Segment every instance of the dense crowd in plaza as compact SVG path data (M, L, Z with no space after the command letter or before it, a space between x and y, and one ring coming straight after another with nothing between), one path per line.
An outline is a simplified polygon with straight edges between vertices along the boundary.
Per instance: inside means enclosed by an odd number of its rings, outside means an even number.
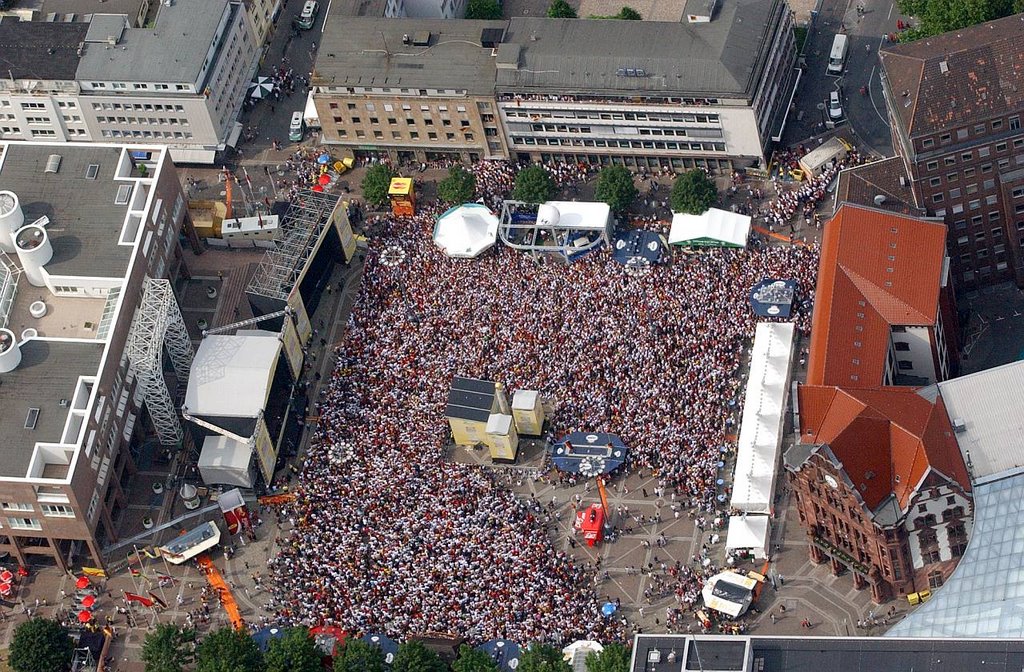
M796 277L802 297L811 297L817 261L816 247L778 246L677 257L642 277L630 276L603 251L569 265L543 261L500 247L473 261L448 259L430 240L437 211L426 207L414 218L374 221L363 281L332 376L318 400L319 426L303 466L296 528L275 559L274 607L287 619L335 623L355 632L450 632L481 641L500 636L517 641L621 638L625 622L600 616L596 567L576 564L552 545L548 531L551 517L537 502L519 500L495 473L442 459L448 432L443 410L453 374L502 381L510 389L537 389L553 404L553 433L581 430L615 431L631 447L630 468L655 474L671 495L673 511L701 517L716 509L716 464L736 413L742 384L741 363L756 322L747 302L750 288L765 277ZM692 605L701 572L679 566L658 571L665 591L676 593L681 609ZM477 171L479 196L492 206L507 193L515 174L498 163ZM582 179L575 169L567 168L563 181ZM806 332L809 316L801 314L797 324ZM381 254L396 246L405 255Z

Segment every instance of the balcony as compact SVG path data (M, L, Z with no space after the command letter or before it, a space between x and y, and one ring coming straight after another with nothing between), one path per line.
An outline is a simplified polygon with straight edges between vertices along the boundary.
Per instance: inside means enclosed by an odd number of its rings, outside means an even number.
M870 573L870 568L855 559L849 553L828 541L818 536L812 536L811 539L813 544L826 552L831 557L843 563L848 567L867 578Z

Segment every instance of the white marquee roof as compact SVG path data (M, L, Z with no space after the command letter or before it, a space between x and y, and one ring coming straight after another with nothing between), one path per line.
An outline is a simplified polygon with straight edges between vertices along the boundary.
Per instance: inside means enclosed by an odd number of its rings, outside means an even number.
M210 335L203 339L193 360L184 404L189 415L254 418L264 409L274 374L281 345L276 334L268 331L249 331L242 335Z
M768 515L752 515L730 516L726 545L726 550L751 550L756 558L767 559L770 532Z
M498 232L499 220L484 204L466 204L452 208L440 216L435 225L433 236L435 244L442 248L449 257L472 258L484 252L495 244Z
M682 245L710 245L716 242L722 246L745 247L750 233L751 217L716 208L712 208L700 215L681 213L674 213L668 243Z

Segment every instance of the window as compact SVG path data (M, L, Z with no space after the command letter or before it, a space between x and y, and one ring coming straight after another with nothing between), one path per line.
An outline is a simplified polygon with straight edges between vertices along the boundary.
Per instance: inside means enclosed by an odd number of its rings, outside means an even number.
M1006 142L1005 141L998 143L994 146L997 152L1001 152L1006 151L1008 147Z
M895 342L894 347L896 351L904 352L910 350L910 345L906 342Z
M44 516L51 517L57 517L74 518L75 514L73 508L68 505L58 505L40 504Z
M951 140L951 134L949 133L943 133L940 137L940 142L944 144L950 142Z
M1020 118L1015 116L1009 119L1009 128L1012 130L1020 130Z
M922 141L922 147L925 148L930 148L934 146L934 139L930 138L927 138Z
M926 163L926 170L936 170L938 167L938 162L933 160Z
M4 510L11 511L33 511L34 509L31 504L4 502L0 504L0 505Z
M949 156L945 157L944 158L944 165L950 166L955 165L955 157Z
M936 193L938 194L934 194L932 198L934 203L940 203L944 201L944 195L941 193Z
M37 519L31 518L17 518L9 517L7 520L9 525L12 529L33 530L39 530L43 528Z
M941 185L941 178L939 177L932 177L929 181L930 186L935 187L937 187Z
M120 185L115 198L115 204L119 205L123 205L127 204L132 190L132 185Z
M913 362L906 360L898 360L897 364L899 369L904 371L913 370Z
M954 182L958 180L959 178L959 173L955 172L950 172L952 173L947 173L946 178L948 182Z
M943 580L942 571L933 571L928 574L928 583L930 589L936 589L942 586L944 581ZM925 559L925 563L938 561L938 553L934 552L935 559Z
M973 158L973 153L968 151L961 154L961 160L967 162L971 161Z
M991 126L992 130L999 130L1002 126L1002 120L994 120L991 122Z

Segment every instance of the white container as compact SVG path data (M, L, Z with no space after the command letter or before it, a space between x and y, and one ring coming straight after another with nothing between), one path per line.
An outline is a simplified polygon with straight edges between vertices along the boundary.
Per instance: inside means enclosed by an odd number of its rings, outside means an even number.
M17 368L21 361L22 356L19 345L13 332L8 329L0 329L0 373L6 373L12 371Z
M37 287L45 287L45 277L43 266L51 260L53 252L46 230L39 226L29 225L21 228L15 235L16 252L23 268L24 275L30 284Z
M24 216L18 196L12 191L0 191L0 250L10 253L15 252L14 235L24 224Z
M48 311L46 304L43 301L39 300L31 303L29 307L29 312L32 317L38 319L44 317Z

